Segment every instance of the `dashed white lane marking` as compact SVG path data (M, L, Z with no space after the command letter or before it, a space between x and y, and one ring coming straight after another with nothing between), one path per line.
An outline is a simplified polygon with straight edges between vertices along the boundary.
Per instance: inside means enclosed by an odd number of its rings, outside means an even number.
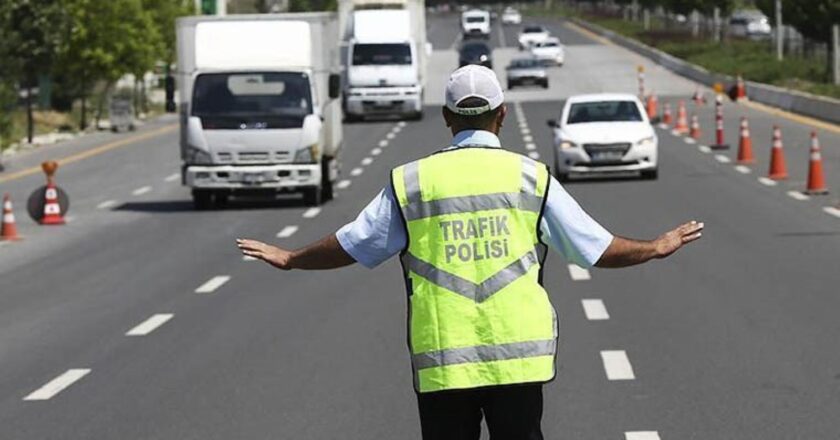
M769 178L765 177L759 177L758 180L760 183L766 186L776 186L777 182Z
M659 128L664 130L668 128L668 125L664 123L662 123L658 124L658 126Z
M175 173L168 176L163 180L166 182L172 182L180 178L180 173Z
M539 153L532 151L533 152L529 152L528 155L529 157L535 160L538 160L540 157Z
M351 184L351 181L346 179L340 181L336 184L336 188L340 189L344 189L348 188Z
M796 200L805 201L805 200L809 200L811 198L809 196L798 191L788 191L787 194L790 197Z
M363 173L363 169L358 167L356 168L352 169L350 174L353 176L358 176L362 174Z
M362 159L361 163L363 166L367 166L371 164L373 162L373 158L369 157L366 157Z
M97 205L97 209L106 209L110 208L114 206L118 203L116 200L110 199L112 200L107 200L102 202Z
M825 212L830 215L840 218L840 209L830 206L825 206L827 207L823 207L824 212Z
M530 129L526 126L527 127L521 127L520 130L522 135L530 135L531 133Z
M537 149L536 145L533 143L526 143L525 146L526 150L532 151Z
M398 125L397 125L392 128L391 132L396 134L400 132L402 129L402 127Z
M31 401L48 400L50 399L65 389L91 372L91 369L70 369L65 372L23 398L26 401Z
M378 144L379 147L382 148L387 147L389 142L387 141L389 140L381 140Z
M703 145L699 145L698 148L698 150L704 153L708 154L712 152L711 148L709 146Z
M625 440L661 440L659 435L657 431L633 431L629 432L625 432Z
M527 143L529 142L533 142L533 137L530 135L524 135L523 137L523 141Z
M231 277L226 275L220 275L212 278L203 284L194 291L197 293L210 293L216 290L230 280Z
M568 264L568 270L571 278L576 281L581 281L590 280L591 276L588 270L575 264Z
M243 255L242 258L243 261L257 261L257 258L251 256L245 255Z
M320 214L321 210L321 208L317 207L312 207L305 211L302 215L305 218L313 218Z
M748 167L744 165L738 165L733 168L738 172L743 174L747 174L751 173L751 169Z
M371 152L372 155L376 156L382 153L382 149L377 147L377 148L372 149Z
M673 129L672 131L671 129L671 134L674 136L681 136L681 132L675 129Z
M601 299L583 299L582 304L586 316L588 320L609 320L609 315L603 302Z
M391 132L390 132L386 135L386 139L391 140L393 140L395 137L396 136L395 133Z
M612 381L617 380L634 380L635 378L634 372L629 360L624 350L605 350L600 352L607 378Z
M721 154L717 154L714 159L721 163L730 163L731 161L731 159L730 158L726 156Z
M132 195L137 196L142 195L151 191L153 187L149 186L143 186L132 191Z
M693 138L689 137L685 137L684 140L685 143L690 144L695 144L696 142L697 141Z
M146 320L133 328L126 333L126 336L144 336L149 334L161 326L172 318L175 314L154 314Z
M299 227L295 225L291 225L285 227L280 231L276 234L277 238L287 238L291 236L297 232L299 228Z
M406 127L407 123L404 121L400 121L397 125L402 128Z

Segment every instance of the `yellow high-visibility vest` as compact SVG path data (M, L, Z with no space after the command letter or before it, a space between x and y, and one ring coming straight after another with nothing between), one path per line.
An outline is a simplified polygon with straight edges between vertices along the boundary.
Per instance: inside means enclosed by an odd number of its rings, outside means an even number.
M558 331L555 311L541 283L541 266L547 250L539 239L539 224L547 193L549 174L546 166L526 157L498 148L465 147L441 152L394 169L391 176L393 188L406 226L407 246L400 256L409 293L409 338L415 389L419 392L550 381L555 376L555 357Z

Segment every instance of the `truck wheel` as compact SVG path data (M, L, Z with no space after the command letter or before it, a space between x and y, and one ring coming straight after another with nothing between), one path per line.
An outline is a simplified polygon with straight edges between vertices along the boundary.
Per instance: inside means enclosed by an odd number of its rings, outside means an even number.
M322 173L321 196L322 201L328 201L334 199L334 190L333 183L330 179L329 173L329 169L331 160L325 159L322 164Z
M514 88L515 84L509 81L507 83L507 88L508 90L512 90Z
M415 121L419 121L423 119L424 115L424 114L423 110L420 110L412 115L411 120Z
M214 195L214 206L217 208L223 208L228 205L229 197L229 193L225 191L217 191Z
M549 84L548 80L546 80L542 83L542 87L545 89L548 89L549 88Z
M320 187L312 187L303 189L303 198L305 206L318 206L322 204L323 198L323 189Z
M204 190L194 189L192 192L193 203L196 210L206 210L210 208L212 203L212 194L209 190Z

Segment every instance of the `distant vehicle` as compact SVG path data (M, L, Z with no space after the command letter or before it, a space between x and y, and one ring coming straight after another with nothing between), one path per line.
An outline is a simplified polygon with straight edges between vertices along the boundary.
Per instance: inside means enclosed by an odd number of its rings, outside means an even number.
M729 20L729 34L736 37L759 39L770 38L772 35L772 27L767 16L756 10L740 10L733 13Z
M629 94L592 94L572 96L566 102L559 120L549 120L548 125L553 128L555 153L554 168L557 179L565 182L573 175L625 173L639 173L644 179L656 179L658 175L658 139L648 119L642 103L636 96Z
M526 85L536 85L545 88L549 88L549 80L545 69L541 62L532 57L525 58L514 58L506 68L507 82L507 89L511 91L514 87Z
M536 42L532 45L530 50L534 57L541 62L546 64L562 66L564 63L564 48L558 38L550 37L541 42Z
M459 66L462 67L469 64L481 65L492 69L492 49L485 42L479 41L468 41L463 43L459 51Z
M518 37L519 50L528 50L533 44L546 41L550 35L548 31L544 27L537 25L526 25L522 30Z
M191 189L195 208L201 209L224 204L230 195L285 192L301 192L307 205L318 205L332 197L333 183L338 177L342 135L340 96L340 66L335 55L339 49L338 23L334 14L326 13L260 15L242 15L187 17L176 20L177 50L177 75L181 114L180 141L182 163L182 182Z
M468 10L463 13L461 19L462 33L467 37L472 36L489 37L491 31L490 16L489 12L481 10Z
M502 18L502 25L517 25L521 24L522 20L521 14L518 10L511 8L507 8L503 11Z

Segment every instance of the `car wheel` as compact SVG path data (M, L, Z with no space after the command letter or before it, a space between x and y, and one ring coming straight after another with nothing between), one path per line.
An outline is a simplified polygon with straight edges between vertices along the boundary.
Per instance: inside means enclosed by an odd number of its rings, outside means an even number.
M570 181L569 180L569 174L567 173L563 173L560 171L560 167L559 167L556 155L555 154L554 165L554 173L555 177L558 181L562 183Z
M657 180L658 178L658 169L654 169L652 170L646 170L641 172L641 175L642 179L647 180Z

